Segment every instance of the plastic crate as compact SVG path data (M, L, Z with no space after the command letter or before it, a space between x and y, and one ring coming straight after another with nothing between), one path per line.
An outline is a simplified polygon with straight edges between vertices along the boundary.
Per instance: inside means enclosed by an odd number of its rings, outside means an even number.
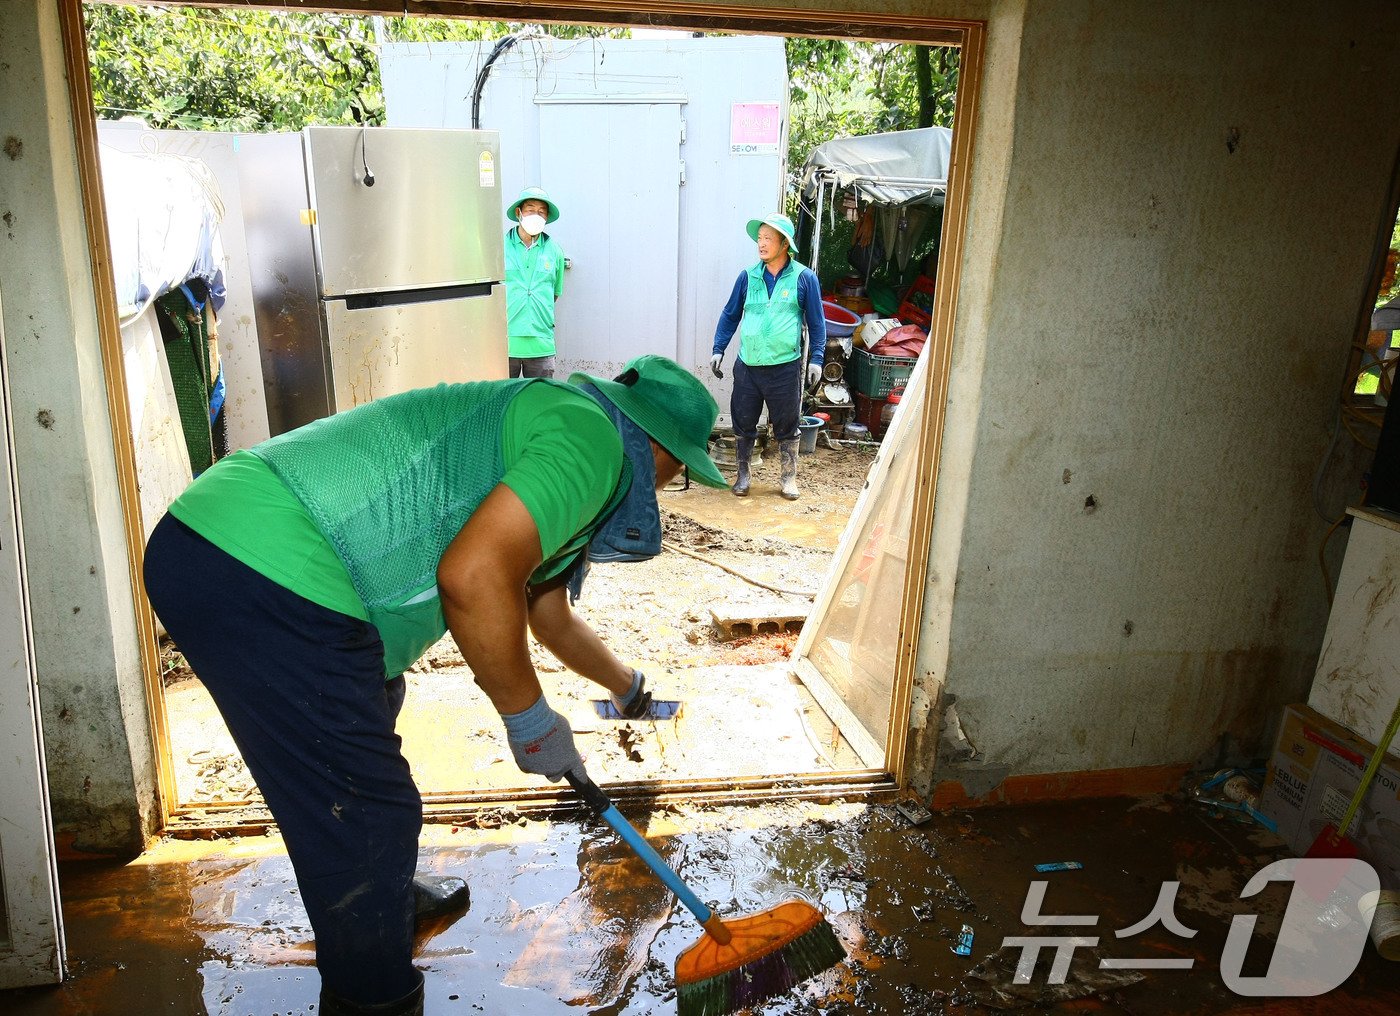
M917 362L917 358L909 357L880 356L857 347L853 352L854 378L856 391L870 398L882 400L895 388L906 384Z

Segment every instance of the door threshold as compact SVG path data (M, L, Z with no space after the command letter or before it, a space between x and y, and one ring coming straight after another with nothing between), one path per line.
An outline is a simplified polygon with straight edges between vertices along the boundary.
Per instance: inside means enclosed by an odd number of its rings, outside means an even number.
M879 770L856 770L826 773L800 773L736 779L655 780L606 784L603 788L619 806L741 805L793 801L829 803L854 799L873 802L894 799L899 789L891 773ZM450 824L473 828L492 828L523 818L562 816L585 811L581 801L561 784L560 788L476 791L423 794L424 824ZM180 839L215 839L230 836L264 835L277 824L265 809L242 802L214 802L197 806L185 805L173 810L163 834Z

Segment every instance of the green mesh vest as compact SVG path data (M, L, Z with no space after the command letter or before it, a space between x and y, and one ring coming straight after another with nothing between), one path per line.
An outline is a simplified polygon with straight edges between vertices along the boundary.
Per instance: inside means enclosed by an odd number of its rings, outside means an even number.
M803 313L798 301L799 278L806 267L789 257L789 263L776 279L773 292L770 298L763 276L764 266L761 261L747 270L748 286L740 330L740 355L745 364L752 366L767 366L791 362L802 354Z
M514 380L446 385L386 397L273 438L252 449L297 496L342 562L384 644L386 678L399 675L448 630L436 588L436 571L446 547L505 473L499 441L505 412L512 398L527 384L560 382L523 378ZM593 525L614 509L631 474L624 469L623 483Z

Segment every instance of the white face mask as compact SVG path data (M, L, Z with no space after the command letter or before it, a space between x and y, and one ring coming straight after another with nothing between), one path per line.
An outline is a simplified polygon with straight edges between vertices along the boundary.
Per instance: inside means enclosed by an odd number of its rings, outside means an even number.
M533 213L522 216L519 221L521 226L528 235L533 236L537 236L543 231L546 221L544 217L538 214Z

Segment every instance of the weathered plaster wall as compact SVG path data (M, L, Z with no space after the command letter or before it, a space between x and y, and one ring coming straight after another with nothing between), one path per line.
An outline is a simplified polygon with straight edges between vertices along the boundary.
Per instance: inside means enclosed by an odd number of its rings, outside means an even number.
M1050 3L1029 2L1015 61L989 61L989 86L1000 73L1016 74L1014 110L984 109L958 334L920 669L928 692L942 684L978 757L970 763L946 759L936 774L984 792L1006 775L1190 762L1227 732L1250 751L1262 748L1282 703L1305 697L1328 612L1315 558L1324 527L1312 511L1311 479L1330 437L1342 369L1400 137L1400 9L1387 3L1310 4ZM914 782L928 786L930 754L925 736Z
M153 826L153 766L97 330L56 4L36 1L8 3L0 20L0 85L4 114L0 122L0 271L21 502L52 804L58 837L85 849L118 852L138 850Z

